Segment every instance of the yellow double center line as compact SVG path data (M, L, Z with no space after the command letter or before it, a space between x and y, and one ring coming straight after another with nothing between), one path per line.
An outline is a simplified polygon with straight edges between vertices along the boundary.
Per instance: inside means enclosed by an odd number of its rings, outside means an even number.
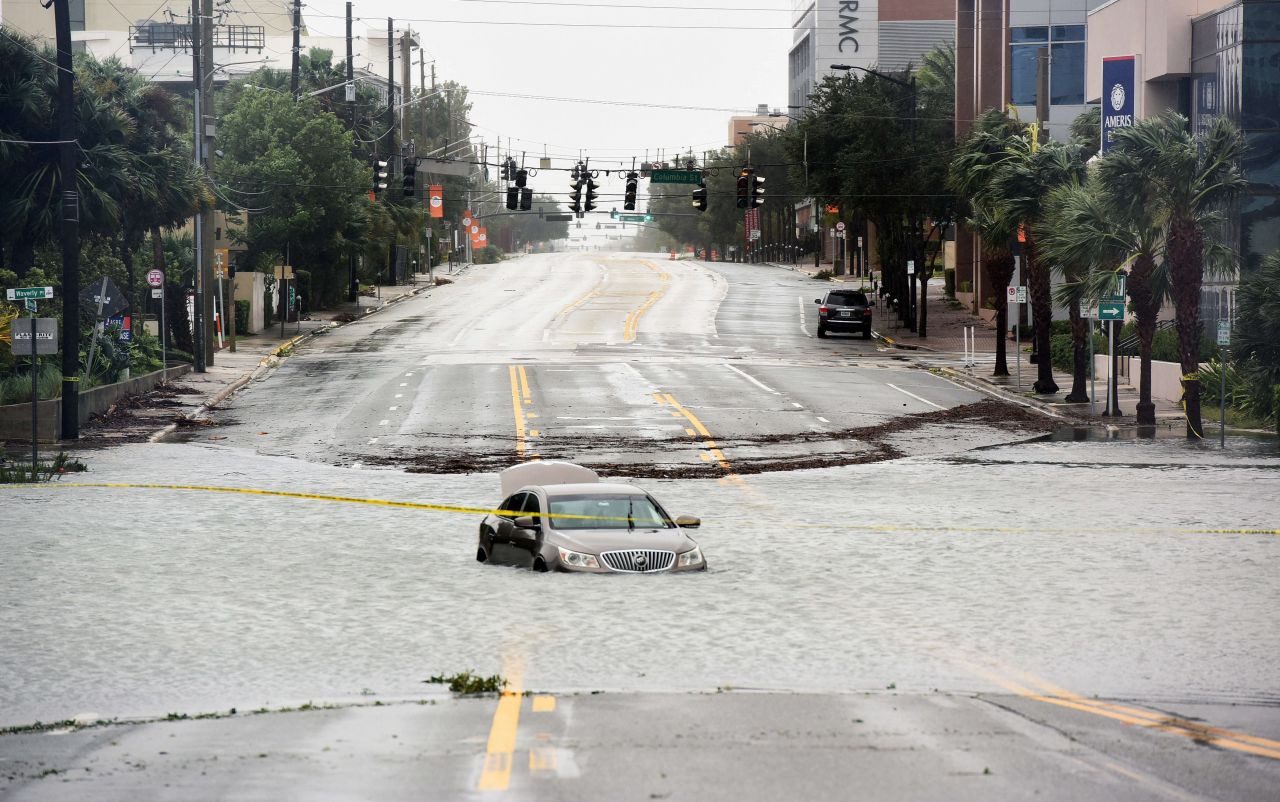
M693 432L702 438L701 444L707 454L724 472L727 480L741 486L746 485L741 476L736 473L723 452L706 427L695 414L685 407L670 393L654 393L654 398L659 404L670 405L677 415L683 417L690 423Z
M509 374L515 427L516 455L523 460L530 450L528 441L540 437L539 430L530 428L527 424L528 419L536 417L536 413L525 410L524 406L533 404L525 366L514 366L509 366ZM536 453L528 453L530 459L539 459Z
M970 664L971 670L1013 693L1025 698L1116 720L1127 724L1166 732L1190 738L1196 741L1273 759L1280 760L1280 742L1223 728L1210 726L1157 712L1083 696L1062 688L1025 672L1015 672L1022 678L1021 682Z

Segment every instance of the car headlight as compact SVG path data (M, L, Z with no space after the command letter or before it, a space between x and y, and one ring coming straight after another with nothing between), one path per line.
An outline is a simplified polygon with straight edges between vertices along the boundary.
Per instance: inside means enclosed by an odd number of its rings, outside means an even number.
M600 567L597 558L593 555L581 553L558 547L560 561L564 564L571 567L596 568Z
M678 555L677 567L686 567L699 565L703 563L703 558L700 551L700 547L696 547L691 550Z

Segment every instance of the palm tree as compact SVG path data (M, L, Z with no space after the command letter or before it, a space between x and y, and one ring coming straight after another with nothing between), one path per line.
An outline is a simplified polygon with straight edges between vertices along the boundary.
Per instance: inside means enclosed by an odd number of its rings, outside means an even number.
M947 184L968 204L970 211L965 221L980 238L984 268L996 291L997 331L997 357L993 376L1008 376L1005 341L1007 326L1007 306L1004 302L1005 292L1012 278L1014 266L1011 244L1017 230L1017 221L1009 216L992 189L994 180L1006 159L1011 140L1019 136L1017 123L1001 111L992 109L979 116L969 136L959 146L950 166Z
M1184 403L1188 437L1203 438L1199 369L1199 344L1201 333L1199 311L1206 258L1221 231L1222 212L1239 196L1246 184L1238 166L1244 150L1244 138L1237 127L1224 117L1215 118L1204 138L1193 137L1186 118L1170 111L1114 133L1109 154L1122 154L1124 178L1128 183L1144 182L1153 209L1165 231L1166 256L1176 310Z

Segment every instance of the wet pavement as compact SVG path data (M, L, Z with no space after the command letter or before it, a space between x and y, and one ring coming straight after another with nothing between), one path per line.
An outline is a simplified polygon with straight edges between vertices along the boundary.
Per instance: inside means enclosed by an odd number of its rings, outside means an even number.
M1010 731L1071 753L1075 719L1158 716L1133 731L1098 731L1096 751L1152 739L1146 785L1064 784L1076 797L1255 798L1243 777L1275 778L1280 762L1280 628L1275 627L1280 456L1273 438L1229 437L1225 450L1179 438L1133 439L993 402L858 340L820 342L806 335L799 301L811 288L787 273L627 265L624 283L611 286L597 264L573 257L544 264L585 301L511 334L477 304L530 270L470 271L455 284L330 333L233 399L222 425L159 444L128 444L91 453L89 472L53 486L4 490L3 577L0 593L0 727L61 720L157 717L329 703L449 702L426 678L468 669L517 679L520 688L564 699L605 691L655 727L684 694L902 694L904 726L914 749L963 749L942 736L935 709L960 704L970 727ZM485 509L501 500L494 468L536 456L575 457L635 480L675 514L697 514L710 570L699 575L545 575L475 563L476 513L363 503L385 501ZM438 758L454 789L476 789L494 702L468 700ZM1217 746L1194 757L1211 786L1176 779L1177 749L1223 740L1161 721L1191 715L1265 741L1274 758ZM0 797L7 765L16 788L36 789L41 734L0 736ZM592 743L599 761L618 760L618 739L586 723L612 714L584 704L582 722L566 721L551 746ZM579 786L547 786L529 798L586 798L614 787L584 759ZM890 783L902 798L983 798L983 789L941 784L928 794ZM309 755L295 726L262 724L252 731L280 750L290 737ZM782 745L798 725L777 705L765 741ZM73 733L75 749L106 749L111 728ZM999 698L1008 716L989 723L968 698ZM601 333L592 343L570 343L565 332L580 324ZM719 798L696 784L677 785L675 798ZM686 334L646 333L649 314L660 327L678 319ZM819 745L793 741L820 772ZM225 798L272 798L269 792L239 787ZM710 310L715 325L684 317L689 308ZM678 729L650 735L668 748ZM198 746L204 760L217 753L213 739Z

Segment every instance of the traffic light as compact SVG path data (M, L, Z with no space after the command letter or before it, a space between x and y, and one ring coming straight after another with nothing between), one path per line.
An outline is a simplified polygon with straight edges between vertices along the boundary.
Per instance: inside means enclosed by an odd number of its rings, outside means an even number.
M624 199L624 209L630 211L635 210L638 190L638 173L633 171L627 173Z
M387 189L387 181L389 177L389 161L374 158L373 167L373 191L375 195L383 190Z
M757 208L763 205L765 192L765 177L753 175L750 176L750 204L751 208Z
M508 188L506 194L506 201L505 205L508 210L514 210L518 209L520 190L514 186Z
M405 159L403 162L403 176L402 180L403 196L407 198L412 198L415 196L416 182L416 159Z
M531 210L533 193L531 188L525 187L519 189L520 194L519 209L523 211L527 211Z
M743 168L737 181L736 200L736 204L738 208L746 209L750 207L751 195L751 180L750 182L751 170L748 168Z
M586 193L585 199L583 205L583 211L588 212L595 211L598 185L592 178L587 177L585 181Z
M525 188L527 181L528 171L524 169L515 170L514 177L515 185L520 188Z
M705 185L705 181L701 181L698 188L692 192L692 206L699 212L704 212L707 208L707 204L708 192Z
M570 210L576 214L582 214L582 208L581 198L582 192L582 180L575 175L575 181L571 184L570 201ZM575 173L577 172L575 167Z

